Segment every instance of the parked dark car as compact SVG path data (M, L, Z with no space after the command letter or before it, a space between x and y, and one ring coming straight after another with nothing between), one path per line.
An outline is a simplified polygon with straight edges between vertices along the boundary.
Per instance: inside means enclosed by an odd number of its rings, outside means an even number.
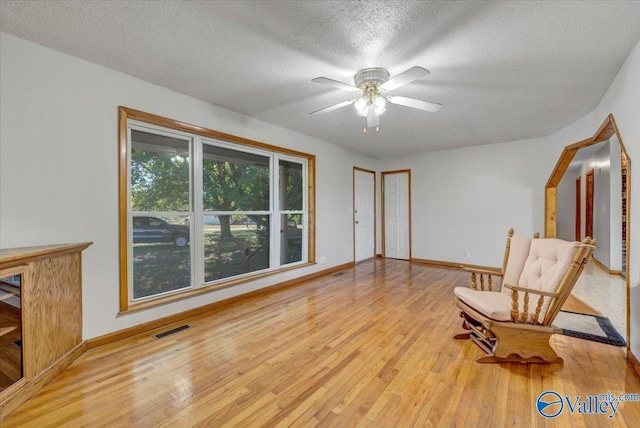
M173 242L177 246L181 247L189 244L189 226L185 225L179 225L171 224L162 219L156 217L142 216L133 216L133 243Z

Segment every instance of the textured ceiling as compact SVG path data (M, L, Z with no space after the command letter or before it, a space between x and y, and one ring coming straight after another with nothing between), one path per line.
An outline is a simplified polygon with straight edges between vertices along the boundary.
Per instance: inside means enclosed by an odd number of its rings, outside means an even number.
M187 2L143 1L1 1L0 26L2 31L259 119L380 158L449 148L516 140L550 134L593 110L640 37L640 2L514 2L230 1ZM392 104L381 119L381 132L362 134L362 121L351 106L321 115L308 116L308 112L351 98L349 93L312 83L311 79L320 76L352 83L354 74L363 67L386 67L393 76L415 65L431 70L429 77L397 89L393 94L433 101L444 105L438 113L427 113Z

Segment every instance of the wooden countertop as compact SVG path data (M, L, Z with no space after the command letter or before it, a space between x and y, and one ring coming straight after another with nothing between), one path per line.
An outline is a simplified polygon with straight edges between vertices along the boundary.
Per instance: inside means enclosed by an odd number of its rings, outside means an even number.
M24 265L39 259L53 257L80 251L85 249L93 243L91 242L82 242L77 243L50 245L0 249L0 269L8 268L19 265Z

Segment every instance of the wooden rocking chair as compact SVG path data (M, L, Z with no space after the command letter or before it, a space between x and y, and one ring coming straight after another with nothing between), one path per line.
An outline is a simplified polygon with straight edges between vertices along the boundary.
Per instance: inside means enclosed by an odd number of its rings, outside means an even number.
M472 276L472 288L458 287L454 288L454 300L462 312L464 333L455 335L453 339L472 339L487 355L476 358L478 363L509 362L534 363L562 363L563 359L558 356L550 343L551 335L561 332L552 324L593 252L597 242L588 237L581 242L568 242L560 239L550 238L543 239L514 236L511 228L508 236L502 270L494 271L465 268ZM493 277L502 277L501 291L493 291ZM529 304L530 295L537 296L535 304ZM476 281L480 274L480 290ZM485 276L488 282L485 290Z

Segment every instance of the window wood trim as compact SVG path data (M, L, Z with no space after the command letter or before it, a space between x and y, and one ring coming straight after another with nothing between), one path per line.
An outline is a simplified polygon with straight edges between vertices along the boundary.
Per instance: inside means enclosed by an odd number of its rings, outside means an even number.
M126 313L157 306L189 297L222 289L263 277L315 264L315 223L316 219L315 200L315 155L276 146L167 118L125 107L119 105L118 146L119 234L120 299L120 313ZM128 286L128 250L127 210L128 206L128 140L127 124L129 120L133 120L214 139L254 148L258 148L277 153L305 158L307 162L307 192L308 237L307 262L293 266L284 266L266 272L262 271L239 278L233 277L225 281L220 281L208 286L194 288L133 303L129 303Z

